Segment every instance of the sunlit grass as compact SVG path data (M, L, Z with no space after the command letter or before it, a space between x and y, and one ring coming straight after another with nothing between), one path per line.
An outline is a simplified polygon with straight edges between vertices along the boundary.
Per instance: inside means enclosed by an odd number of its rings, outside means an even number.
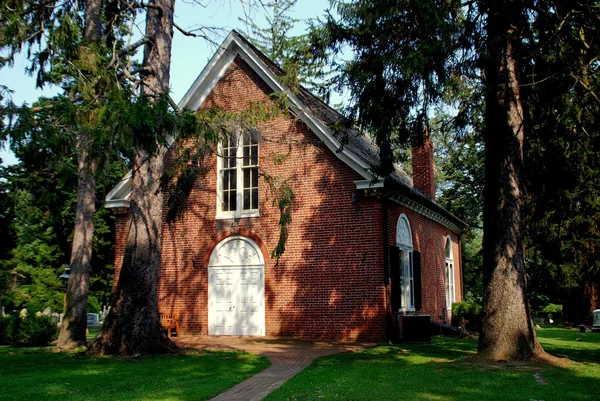
M551 326L543 326L537 330L540 341L546 351L556 356L570 359L574 361L583 362L593 362L600 363L600 333L594 333L590 332L582 333L577 329L564 329Z
M357 353L340 354L318 360L271 395L266 400L464 400L526 400L562 401L567 400L600 400L600 359L596 358L600 350L600 335L587 333L585 340L576 341L580 333L552 328L543 328L538 331L540 339L549 351L566 356L573 356L584 363L566 362L554 366L539 362L527 363L512 362L502 363L483 363L468 357L476 354L477 343L473 340L444 337L434 338L432 344L416 345L380 346Z
M50 353L51 348L23 349L0 347L0 400L188 400L202 400L211 398L266 368L270 364L266 358L241 352L219 351L194 351L180 355L155 356L133 359L105 357L101 358L92 358L76 353Z

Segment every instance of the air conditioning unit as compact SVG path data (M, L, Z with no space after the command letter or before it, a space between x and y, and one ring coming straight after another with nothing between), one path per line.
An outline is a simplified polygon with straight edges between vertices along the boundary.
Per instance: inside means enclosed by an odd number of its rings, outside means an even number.
M401 315L402 323L402 338L404 342L417 343L427 343L431 341L430 318L430 314L410 314L410 315Z
M596 309L593 313L593 322L592 331L595 332L599 332L600 334L600 309Z

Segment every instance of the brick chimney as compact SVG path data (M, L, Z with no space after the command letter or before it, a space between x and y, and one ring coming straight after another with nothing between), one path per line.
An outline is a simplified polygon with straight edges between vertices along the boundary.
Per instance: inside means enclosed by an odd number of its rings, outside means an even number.
M412 149L412 158L413 180L414 188L422 192L433 200L435 201L435 193L436 189L435 184L435 169L433 151L434 153L432 140L427 136L424 140L422 145L417 147L413 146Z

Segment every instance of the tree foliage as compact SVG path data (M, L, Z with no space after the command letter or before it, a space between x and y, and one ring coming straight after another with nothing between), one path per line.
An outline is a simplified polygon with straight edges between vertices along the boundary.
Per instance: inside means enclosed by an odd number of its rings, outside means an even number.
M381 165L374 170L383 177L389 172L399 149L430 134L429 116L437 105L448 104L458 112L447 124L458 134L461 152L446 151L445 160L452 168L449 177L458 184L447 184L441 202L455 212L463 213L470 223L479 223L481 216L478 200L484 183L484 280L486 284L483 333L480 350L493 357L528 357L539 350L531 327L526 299L525 257L522 253L525 223L529 221L532 243L545 252L552 248L561 260L569 259L591 272L597 271L594 264L589 262L597 247L593 234L598 229L595 215L597 171L588 161L594 153L596 106L598 3L593 1L574 4L558 0L549 2L527 1L487 2L388 1L378 2L359 0L338 4L339 20L331 16L312 36L315 50L332 49L338 52L345 46L353 52L352 60L337 65L341 71L339 85L350 90L353 102L346 113L364 129L373 134L380 149ZM511 310L511 325L497 324ZM552 151L559 152L562 163L551 163ZM486 179L482 180L482 155L484 148ZM585 189L592 191L589 198L580 196ZM543 240L538 239L547 228L550 234ZM517 287L523 294L508 294ZM573 219L565 220L565 213L572 213ZM536 219L525 221L525 214ZM486 141L483 149L479 137Z
M312 53L311 46L308 34L292 35L293 28L301 21L291 16L297 0L273 0L262 4L266 21L265 27L260 27L251 18L244 21L248 27L245 36L262 52L279 66L287 74L281 79L292 88L297 88L298 84L302 85L328 102L332 85L331 74L324 62L316 59Z

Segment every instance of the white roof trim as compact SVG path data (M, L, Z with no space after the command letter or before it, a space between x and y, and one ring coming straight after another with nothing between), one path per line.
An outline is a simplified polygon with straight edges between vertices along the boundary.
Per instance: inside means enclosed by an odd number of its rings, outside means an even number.
M114 208L129 207L129 198L131 194L131 186L132 170L130 170L120 181L107 195L105 199L105 208Z
M344 147L321 121L311 114L303 103L292 91L280 82L278 78L243 41L236 32L232 31L186 93L178 105L181 109L185 108L196 110L201 106L216 85L226 72L238 54L260 77L272 90L287 93L293 110L325 144L337 157L363 177L365 182L370 182L376 177L369 171L370 166ZM131 191L131 170L121 181L118 185L113 188L106 197L106 208L124 207L122 202L117 206L117 201L128 201ZM366 187L371 188L383 186L382 180L381 185L377 184ZM169 137L167 143L172 144L173 138Z
M371 180L357 180L353 182L356 186L356 189L363 190L361 189L366 189L383 188L384 184L383 180L380 180L376 182L374 182Z
M374 179L373 173L369 172L370 166L343 147L341 143L337 140L323 123L309 113L306 107L291 90L281 83L278 78L273 73L259 58L238 36L234 31L230 35L235 43L242 50L239 54L268 85L275 91L286 92L290 101L291 105L296 113L327 146L335 155L362 176L366 179Z

